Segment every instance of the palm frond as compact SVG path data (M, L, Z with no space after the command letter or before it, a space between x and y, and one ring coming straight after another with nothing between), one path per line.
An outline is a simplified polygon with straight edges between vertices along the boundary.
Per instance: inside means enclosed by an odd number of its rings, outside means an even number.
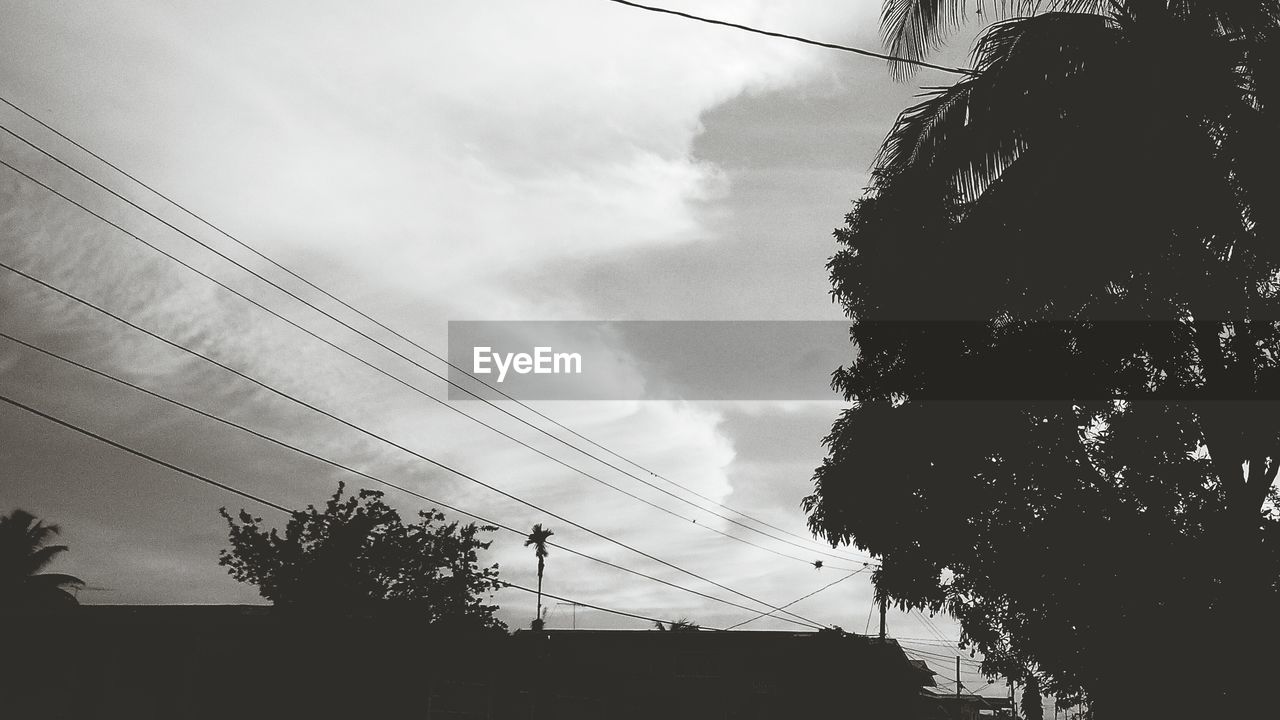
M4 547L6 552L28 553L40 547L50 537L57 534L59 530L56 525L46 525L37 520L35 516L23 509L16 509L7 516L0 516L0 542Z
M47 545L36 550L25 558L21 570L27 574L33 574L38 572L47 566L58 555L67 551L68 547L64 545Z
M68 550L65 545L46 545L45 543L60 531L56 525L43 523L30 513L23 510L15 510L7 515L0 515L0 606L13 607L32 607L73 604L76 598L65 590L70 587L82 587L85 583L77 577L59 573L37 574L55 558Z
M1250 36L1280 27L1280 3L1273 0L1174 0L1168 4L1167 12L1178 19L1204 27L1221 34L1233 36Z
M52 588L83 587L86 583L82 580L69 574L53 573L44 574L34 575L27 579L27 584L33 587L42 588Z
M944 179L967 201L974 200L1040 136L1062 132L1080 120L1081 112L1098 112L1097 85L1116 86L1112 74L1120 60L1121 34L1114 19L1095 15L1057 12L1008 20L992 25L974 48L977 73L947 88L934 89L927 99L903 112L883 145L876 166L883 171L932 173Z
M525 547L532 546L535 548L535 554L540 562L550 554L547 548L547 542L550 537L554 535L552 531L543 527L539 522L533 526L524 543Z
M885 43L890 54L914 60L921 60L936 48L963 20L966 2L953 0L886 0L882 7L881 25ZM891 66L896 75L907 76L914 71L914 66L901 63L895 63Z
M890 54L913 60L920 60L939 48L955 30L962 26L971 12L998 20L1050 12L1100 14L1118 12L1124 4L1118 0L975 0L971 3L966 0L886 0L882 6L881 29L884 42ZM891 70L898 79L909 78L918 70L918 66L906 63L890 61Z

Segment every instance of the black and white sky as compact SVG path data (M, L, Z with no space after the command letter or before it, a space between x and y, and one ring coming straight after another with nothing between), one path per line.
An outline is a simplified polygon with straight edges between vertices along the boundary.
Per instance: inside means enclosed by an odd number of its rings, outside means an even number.
M831 233L862 189L879 142L919 88L950 81L932 70L898 83L880 61L635 10L602 0L435 0L424 2L67 0L59 3L0 2L0 94L289 267L441 354L449 320L839 320L823 265L834 249ZM775 604L788 602L840 576L740 544L616 494L433 404L211 284L17 175L0 167L0 259L379 433L643 550ZM220 603L261 601L216 564L227 533L216 509L252 505L11 408L0 409L0 509L24 508L62 526L71 551L58 568L90 580L80 598L92 603ZM2 331L519 528L543 521L564 544L712 594L725 594L414 460L2 271ZM824 452L819 442L842 405L830 403L543 402L535 407L604 445L707 496L806 536L800 501ZM348 476L0 340L0 392L178 464L290 506L322 502ZM0 133L0 158L298 322L443 397L443 384L297 304L38 154L7 133ZM545 582L548 592L640 613L726 627L750 614L552 551ZM832 42L878 49L877 0L668 0L669 7ZM288 278L4 106L0 121L195 236L287 285ZM871 589L865 573L792 607L805 616L861 632L869 618ZM476 402L465 410L663 506L691 509L572 453ZM509 581L532 585L535 562L515 536L498 534L489 555ZM533 599L510 589L497 595L508 624L527 626ZM889 629L902 637L931 637L920 619L892 612ZM644 623L581 610L578 627L639 627ZM568 627L571 609L553 605L549 627ZM737 527L703 513L698 523L740 535ZM811 560L813 553L754 536L754 540ZM418 501L392 492L391 502L411 513ZM962 43L941 58L964 62ZM748 627L785 628L766 618Z

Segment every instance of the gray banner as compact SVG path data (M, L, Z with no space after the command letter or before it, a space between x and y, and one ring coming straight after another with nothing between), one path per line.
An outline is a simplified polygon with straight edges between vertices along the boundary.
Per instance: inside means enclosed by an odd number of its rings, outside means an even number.
M846 321L454 321L449 323L449 362L519 400L680 400L703 401L763 400L839 400L829 385L832 371L854 359ZM450 369L450 380L487 399L500 396L457 370ZM449 391L451 401L475 398L453 386Z

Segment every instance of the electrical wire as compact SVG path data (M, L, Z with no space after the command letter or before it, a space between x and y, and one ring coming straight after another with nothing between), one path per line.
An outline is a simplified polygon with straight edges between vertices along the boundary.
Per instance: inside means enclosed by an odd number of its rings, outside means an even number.
M724 537L809 566L813 562L733 535L714 527L699 524L695 520L643 498L557 458L442 400L380 367L272 309L130 231L0 158L0 164L138 242L250 304L355 360L365 366L445 408L466 418L527 449L564 467L635 500L676 518L704 528ZM839 570L851 570L851 568L835 567Z
M153 456L39 410L0 393L1 401L49 421L151 462L199 481L288 514L293 514L292 510L272 501L233 487L159 459Z
M847 562L849 557L807 547L762 531L690 501L588 452L517 415L425 366L271 280L145 208L8 127L0 123L1 130L89 182L208 251L280 292L425 372L561 444L678 501L760 535L811 552ZM0 161L6 167L115 228L119 231L290 325L415 392L519 445L572 471L660 511L697 525L693 520L638 496L549 454L438 398L268 307L122 227L7 162ZM750 542L703 524L709 530L787 558L811 564L809 560L788 555ZM847 571L852 568L836 568Z
M354 306L252 246L120 167L1 95L0 102L144 189L266 262L384 331L521 407L546 421L620 460L673 486L681 489L703 500L769 528L803 541L814 543L814 538L801 536L731 507L664 476L636 462L585 436L503 391L499 388L450 361ZM862 557L844 559L863 559L868 557L858 553ZM464 388L452 385L465 392Z
M295 512L272 501L228 485L170 463L47 413L0 393L1 401L66 428L168 469L204 483L291 515ZM654 622L662 622L661 620L566 598L542 591L543 596L608 613ZM532 593L537 591L506 581L496 580L499 585ZM706 628L711 631L719 628Z
M672 621L655 618L637 614L573 600L549 593L544 590L540 593L544 597L567 603L575 604L579 606L613 614L651 622L670 624ZM539 591L504 581L498 580L497 584L529 593L538 593ZM723 631L719 628L698 626L702 629L712 631Z
M934 678L933 683L940 688L954 687L958 683L954 678L954 667L939 667L943 664L939 661L917 659L917 661L925 662ZM971 690L970 694L976 694L993 683L989 681L987 675L979 671L966 669L962 669L962 680L961 685L965 688L969 687L963 681L966 676L975 686L985 681L987 683L977 690Z
M898 642L906 642L933 645L940 645L950 647L957 647L957 641L946 639L941 640L933 638L907 638L894 636Z
M848 52L868 57L933 69L953 74L972 75L977 74L971 69L943 66L924 61L906 58L853 47L818 41L798 36L764 30L741 24L708 18L666 8L644 5L626 0L607 0L614 3L642 10L675 16L704 23L736 29L769 37L789 40L809 45Z
M57 360L154 398L251 435L309 458L462 515L512 533L522 538L527 537L527 533L505 524L430 497L408 488L359 470L321 455L306 450L284 441L131 382L101 370L82 363L4 332L0 330L0 337ZM750 607L714 596L605 560L549 540L548 545L576 556L656 582L700 597L754 613L759 612ZM808 628L810 625L784 617L779 619Z
M957 656L953 656L921 650L917 648L906 647L902 647L902 650L907 653L921 656L921 658L931 658L940 661L953 662ZM970 658L960 657L961 663L972 668L981 668L981 663Z
M913 612L937 638L945 643L952 649L958 653L963 654L962 650L957 643L951 642L936 626L931 619L927 617L918 609Z
M293 396L226 364L160 335L101 307L5 263L0 261L0 267L94 310L176 349L201 359L287 400L341 424L366 436L403 452L500 495L631 552L773 610L780 610L775 606L699 574L676 565L546 509L423 454L362 427L335 414ZM789 611L781 611L816 628L822 628L821 624Z
M831 587L855 576L865 571L868 567L864 567L827 584L799 598L781 606L781 610L787 608L813 596ZM759 619L773 615L773 611L769 611L730 626L725 630L732 630Z

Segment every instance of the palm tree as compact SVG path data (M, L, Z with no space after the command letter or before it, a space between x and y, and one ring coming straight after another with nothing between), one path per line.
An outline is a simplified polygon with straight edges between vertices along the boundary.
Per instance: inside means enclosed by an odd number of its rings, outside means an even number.
M1274 247L1280 220L1276 176L1280 158L1280 3L1271 0L1009 0L977 4L997 21L984 29L974 47L972 71L902 113L877 157L870 189L839 235L844 248L830 261L835 294L855 322L854 337L865 362L835 379L847 396L867 405L896 403L882 388L912 387L922 365L898 362L903 356L928 357L929 344L901 337L874 321L958 319L1011 327L1046 319L1076 320L1209 318L1271 324L1278 315L1272 295L1279 257ZM1222 637L1245 637L1259 583L1247 576L1262 543L1249 516L1249 532L1232 529L1228 519L1205 530L1227 558L1212 589ZM882 30L891 53L920 60L974 15L965 0L885 0ZM1200 416L1210 455L1243 456L1258 416L1236 410L1234 417L1207 410ZM836 449L816 477L819 485L853 496L846 479L868 465L868 454L855 452L853 413L838 421ZM838 501L809 504L811 520L837 537L853 528L880 541L879 504L865 502L866 511ZM1214 654L1233 664L1219 673L1241 704L1266 683L1257 668L1222 644ZM1116 703L1140 700L1126 695L1134 677L1097 662L1067 682L1111 689ZM1253 512L1260 502L1237 477L1240 463L1222 463L1223 505ZM1213 334L1195 348L1219 366ZM1091 657L1106 658L1108 635L1099 633ZM1065 654L1041 678L1052 683L1057 670L1071 663ZM909 572L898 572L896 586L909 587ZM956 343L975 348L982 341L961 338Z
M1138 140L1149 160L1161 141L1176 141L1181 152L1211 153L1211 147L1188 142L1211 133L1224 163L1250 165L1247 151L1270 147L1259 134L1270 124L1258 121L1269 111L1277 69L1272 39L1280 24L1280 5L1273 0L1226 2L1207 0L1007 0L992 3L993 15L1007 18L986 28L974 49L974 71L950 87L935 89L928 99L902 113L877 162L878 187L907 171L930 174L967 201L976 201L1005 174L1018 172L1018 164L1033 165L1038 177L1060 169L1063 158L1088 167L1094 180L1105 175L1094 160ZM907 59L920 60L965 21L966 0L885 0L882 29L891 52ZM1258 176L1255 169L1237 179L1241 184ZM914 67L898 63L893 69L905 74ZM1078 158L1067 151L1088 151Z
M541 602L542 586L545 564L545 560L549 553L547 546L547 541L554 533L548 529L544 529L540 523L533 526L525 541L524 546L533 546L537 562L537 613L532 625L533 629L540 630L543 624Z
M65 545L48 545L49 540L60 531L58 526L41 523L31 514L22 510L15 510L7 516L0 516L0 608L42 608L77 604L76 597L66 588L84 586L83 581L71 575L39 572L51 563L54 558L68 549Z

